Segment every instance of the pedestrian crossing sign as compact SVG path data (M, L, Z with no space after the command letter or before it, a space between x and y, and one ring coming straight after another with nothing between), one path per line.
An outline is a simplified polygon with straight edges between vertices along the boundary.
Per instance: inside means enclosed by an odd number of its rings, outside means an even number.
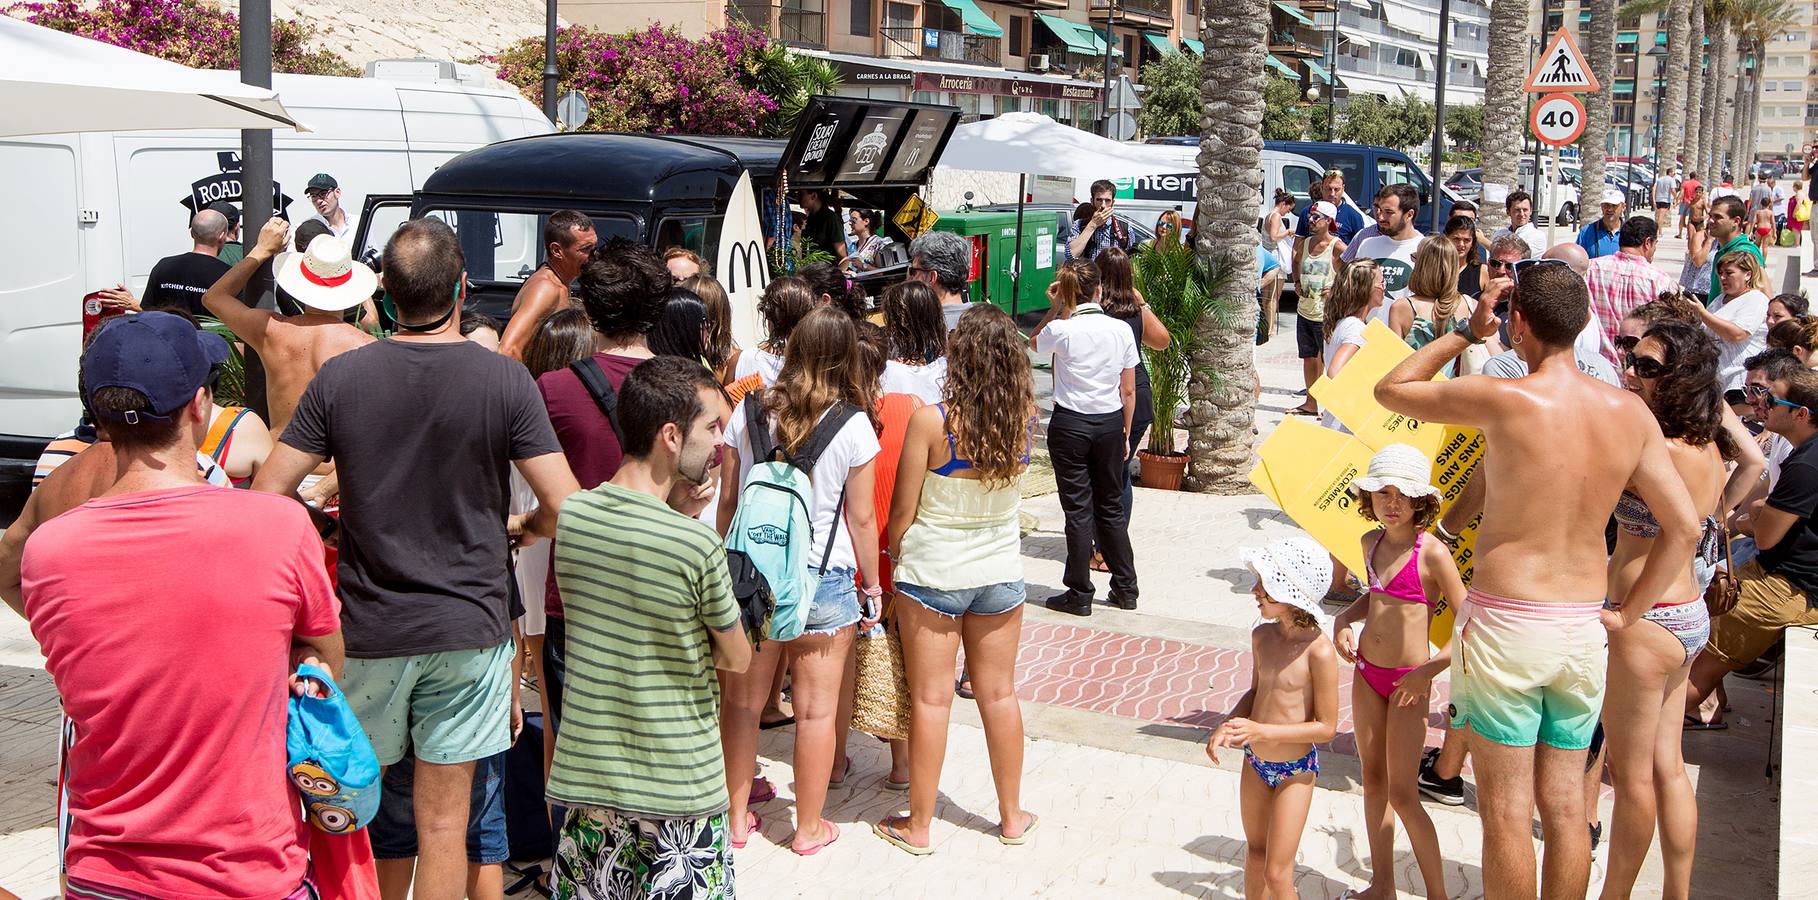
M1575 92L1594 92L1600 89L1600 83L1569 32L1561 30L1531 71L1523 87L1524 91L1534 93Z

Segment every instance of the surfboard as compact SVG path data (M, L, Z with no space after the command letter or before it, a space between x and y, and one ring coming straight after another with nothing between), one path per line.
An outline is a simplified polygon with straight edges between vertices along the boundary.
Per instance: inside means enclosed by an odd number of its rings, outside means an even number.
M742 174L730 198L723 222L715 270L730 300L732 335L740 348L753 349L764 336L757 309L762 293L770 278L760 213L748 171Z

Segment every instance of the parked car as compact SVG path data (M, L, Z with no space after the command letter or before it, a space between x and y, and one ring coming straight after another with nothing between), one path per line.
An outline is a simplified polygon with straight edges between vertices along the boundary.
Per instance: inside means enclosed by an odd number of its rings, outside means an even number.
M1456 171L1445 183L1447 187L1465 199L1475 202L1481 202L1482 190L1482 177L1483 171L1480 167Z

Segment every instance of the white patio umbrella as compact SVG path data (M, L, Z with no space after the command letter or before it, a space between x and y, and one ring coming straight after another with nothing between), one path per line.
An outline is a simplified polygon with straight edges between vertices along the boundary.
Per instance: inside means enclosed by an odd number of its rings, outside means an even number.
M95 40L79 37L0 15L0 137L71 132L217 128L243 129L280 128L309 129L292 118L273 91L241 84L236 73L198 70Z
M1108 178L1177 174L1195 168L1182 159L1181 148L1130 144L1115 141L1060 123L1047 116L1031 112L1013 112L957 127L939 160L940 167L1019 174L1016 246L1021 247L1028 174L1072 177L1077 185ZM1013 305L1020 290L1020 253L1012 257Z

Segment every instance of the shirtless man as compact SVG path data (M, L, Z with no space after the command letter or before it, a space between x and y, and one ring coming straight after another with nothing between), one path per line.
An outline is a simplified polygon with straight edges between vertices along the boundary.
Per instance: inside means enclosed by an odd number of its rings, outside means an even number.
M1606 631L1630 627L1658 599L1667 595L1688 565L1699 536L1698 519L1651 412L1637 396L1583 374L1575 363L1572 344L1590 318L1586 283L1565 265L1545 263L1527 269L1511 306L1510 339L1532 374L1511 380L1471 376L1436 383L1432 377L1468 347L1498 332L1496 305L1513 285L1506 275L1491 280L1472 318L1409 357L1380 381L1374 395L1389 409L1418 419L1478 427L1494 450L1483 457L1484 511L1476 546L1476 569L1459 646L1454 696L1457 724L1471 728L1483 827L1484 882L1489 898L1580 898L1588 891L1590 851L1581 783L1588 745L1601 709L1606 667ZM1662 535L1628 595L1603 608L1607 571L1604 529L1625 487L1641 497L1659 521ZM1537 800L1547 849L1537 890L1531 823Z
M521 360L530 341L545 318L571 304L569 284L575 280L597 244L597 237L591 218L573 209L552 213L543 229L547 261L529 277L514 299L508 323L500 342L499 352L513 359Z

